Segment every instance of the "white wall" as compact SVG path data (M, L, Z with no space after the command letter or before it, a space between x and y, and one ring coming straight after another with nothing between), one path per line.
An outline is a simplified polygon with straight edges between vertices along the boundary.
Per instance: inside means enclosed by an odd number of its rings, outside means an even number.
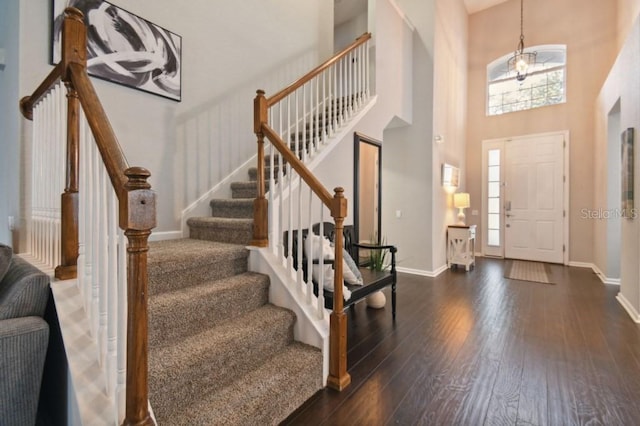
M640 65L640 20L636 19L635 23L628 33L628 36L597 98L595 115L596 129L594 151L594 163L595 179L593 190L597 208L607 208L607 151L609 147L609 125L608 116L618 102L620 107L619 124L620 129L634 128L636 143L640 134L640 80L637 75ZM638 260L640 256L640 218L621 220L621 232L622 238L620 254L621 261L619 298L635 320L640 322L640 266ZM607 264L607 244L598 244L594 247L597 267L605 272ZM593 222L594 232L599 241L607 241L607 222L602 220ZM634 188L640 188L640 156L634 154ZM636 208L640 205L636 199Z
M410 122L412 118L412 97L414 92L412 88L412 50L413 36L412 31L388 0L370 0L368 8L369 26L368 31L372 32L375 49L371 51L375 62L375 82L377 102L366 116L359 122L354 130L383 142L382 153L382 165L383 169L382 182L382 232L390 242L400 245L395 230L387 226L389 215L388 206L392 205L393 185L389 183L387 158L397 149L392 142L387 143L383 138L383 130L396 116L400 122ZM353 169L354 165L353 148L353 132L340 141L339 147L330 153L325 161L314 172L323 184L331 191L336 186L343 186L348 202L348 215L345 223L353 223Z
M263 72L275 69L287 60L308 51L315 51L318 58L327 58L333 51L333 5L321 0L298 1L292 0L244 0L240 2L193 0L188 5L168 0L119 0L111 2L182 36L182 103L176 102L135 90L99 80L93 81L130 165L147 167L152 172L151 183L158 194L158 231L172 231L180 229L177 205L182 202L176 191L176 160L178 149L176 142L176 118L187 113L245 83L259 81ZM20 96L31 93L49 71L50 0L20 0ZM239 114L252 114L252 97L248 97L245 109L240 108ZM246 145L255 145L254 138L247 138ZM12 147L20 146L16 139L9 141ZM11 203L15 203L15 195L11 195ZM216 175L217 170L210 170L211 175Z

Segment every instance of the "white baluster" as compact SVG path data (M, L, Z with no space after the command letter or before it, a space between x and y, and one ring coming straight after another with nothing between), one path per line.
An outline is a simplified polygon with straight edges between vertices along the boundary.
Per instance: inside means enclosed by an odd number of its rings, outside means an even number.
M102 285L107 287L107 330L106 361L107 383L108 392L112 394L115 400L116 396L117 380L117 344L118 290L117 286L118 282L118 238L117 197L109 181L107 181L107 211L108 247L107 281Z
M316 255L314 255L313 250L313 244L309 244L309 253L307 253L307 274L306 291L307 295L306 302L309 306L312 306L313 286L313 258L318 256L319 260L318 267L323 270L323 253L322 251ZM313 198L314 194L312 188L308 186L309 190L308 215L308 224L309 234L308 239L312 232L313 223L312 214Z
M297 286L298 295L302 295L303 287L303 259L302 220L302 209L303 205L302 196L302 191L303 183L302 178L299 178L298 190L297 223L297 233L298 249L297 258L298 262L297 267Z
M118 229L118 274L117 295L118 299L117 308L117 374L116 401L118 409L118 419L117 424L120 424L125 415L126 387L126 383L127 317L127 255L126 250L127 244L127 240L122 230Z
M107 329L109 274L108 268L109 262L108 256L109 230L107 222L108 205L107 204L107 172L101 161L100 164L98 178L98 195L97 227L95 235L98 258L95 260L98 267L98 313L98 351L100 358L100 363L105 369L107 358L107 346L108 342Z
M318 290L317 307L318 319L323 320L325 312L324 303L324 268L321 268L320 270L318 282ZM320 216L319 235L324 236L324 204L320 201Z

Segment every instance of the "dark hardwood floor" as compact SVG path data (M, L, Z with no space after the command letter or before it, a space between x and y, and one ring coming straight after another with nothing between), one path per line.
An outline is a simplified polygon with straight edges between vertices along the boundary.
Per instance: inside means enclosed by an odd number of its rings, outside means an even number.
M388 291L386 309L373 310L360 303L349 314L348 363L353 384L341 393L326 389L319 392L282 423L289 425L549 425L640 425L640 327L633 322L615 298L620 288L603 284L590 269L550 265L554 285L504 279L504 261L478 258L476 268L466 274L463 269L447 271L436 278L429 278L400 274L398 284L398 309L395 324L391 320Z

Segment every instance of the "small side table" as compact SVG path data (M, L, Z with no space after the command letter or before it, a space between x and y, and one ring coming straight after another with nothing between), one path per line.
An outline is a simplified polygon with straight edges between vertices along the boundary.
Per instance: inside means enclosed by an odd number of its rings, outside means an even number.
M450 268L454 265L464 266L466 271L469 271L471 266L475 266L475 245L476 225L449 225L447 231L447 267Z

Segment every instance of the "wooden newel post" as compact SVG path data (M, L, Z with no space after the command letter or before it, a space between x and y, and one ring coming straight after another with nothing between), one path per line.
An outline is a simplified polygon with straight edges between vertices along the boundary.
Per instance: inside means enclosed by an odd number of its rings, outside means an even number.
M66 165L66 183L64 192L61 196L61 264L55 268L55 277L62 280L77 278L77 261L79 250L79 234L78 185L79 151L80 106L77 93L70 83L65 83L67 88L67 142Z
M257 163L257 188L258 192L257 197L254 201L254 212L253 235L250 245L261 247L268 247L268 203L265 194L265 172L264 135L262 129L262 125L267 123L268 119L268 109L264 91L258 89L256 98L254 100L254 131L257 137L258 148Z
M148 409L148 273L147 268L148 238L156 224L156 197L147 181L150 175L147 170L139 167L133 167L124 171L129 180L125 186L127 197L126 206L120 205L120 225L128 239L127 255L128 261L127 286L128 290L127 349L126 408L123 425L130 426L154 425Z
M55 276L59 279L71 279L77 277L77 263L79 242L78 238L79 232L78 189L80 106L77 93L71 84L68 69L69 64L76 63L86 67L86 30L83 19L83 14L76 8L66 8L62 32L61 62L65 70L61 76L67 88L67 131L66 176L65 189L61 197L61 263L55 268Z
M343 280L343 223L347 213L347 201L344 197L344 189L339 187L334 189L335 193L331 210L331 214L335 222L335 246L333 310L330 316L330 345L329 376L327 380L327 385L332 388L340 391L346 388L351 382L351 378L347 371L347 318L344 312L344 306L342 286Z

